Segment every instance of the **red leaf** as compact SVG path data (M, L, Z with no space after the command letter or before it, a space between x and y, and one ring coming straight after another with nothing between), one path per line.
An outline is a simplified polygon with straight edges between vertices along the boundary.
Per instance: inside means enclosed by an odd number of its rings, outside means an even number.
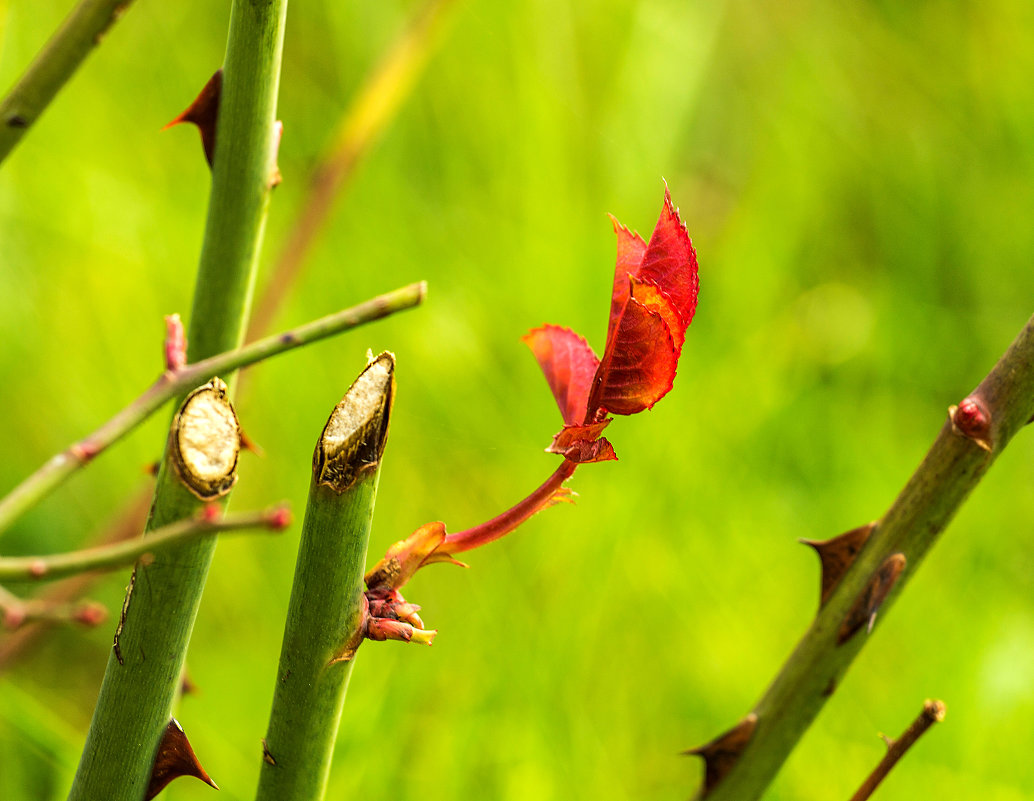
M677 360L685 339L685 327L681 324L681 320L672 300L665 292L653 284L644 282L632 277L630 279L631 295L646 308L660 315L671 334Z
M637 273L647 248L646 243L638 233L632 232L618 221L614 216L610 215L617 239L616 267L614 277L608 332L609 341L629 295L629 276Z
M566 425L555 437L547 452L560 454L570 461L580 463L616 460L617 456L608 440L599 436L613 418L608 418L602 421L586 425Z
M645 305L634 296L629 298L597 373L596 390L589 402L612 413L625 415L637 413L651 407L672 388L678 356L671 331L661 314Z
M600 362L585 339L568 328L552 325L545 325L530 332L521 339L529 346L539 364L554 395L566 425L579 424L585 419L587 402L593 378Z
M665 187L664 203L660 217L648 244L640 267L635 274L636 278L655 285L670 298L681 319L683 330L690 324L696 308L698 289L698 266L695 252L687 232L672 202L669 190Z

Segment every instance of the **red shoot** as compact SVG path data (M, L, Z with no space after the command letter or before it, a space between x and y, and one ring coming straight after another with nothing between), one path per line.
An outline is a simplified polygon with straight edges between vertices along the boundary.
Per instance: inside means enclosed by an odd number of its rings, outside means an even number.
M696 253L666 187L661 215L648 243L612 218L617 239L617 254L607 339L602 359L598 359L583 338L571 330L550 324L534 330L524 337L540 365L561 410L565 425L548 450L575 462L598 461L617 458L608 441L599 437L611 414L629 415L648 409L671 390L686 330L695 312L698 289Z

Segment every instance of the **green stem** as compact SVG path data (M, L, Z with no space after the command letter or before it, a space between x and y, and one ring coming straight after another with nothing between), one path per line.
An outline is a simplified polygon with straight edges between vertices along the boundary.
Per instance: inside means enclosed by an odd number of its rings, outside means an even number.
M188 358L192 362L239 346L245 329L275 162L274 124L287 0L233 0L231 11L210 201L189 333ZM129 594L119 630L120 646L111 653L87 740L69 798L75 800L139 801L147 787L156 750L170 716L190 636L217 538L211 537L171 549L145 569L146 591ZM148 526L149 531L193 514L201 503L179 482L167 457L163 462Z
M967 400L980 405L986 426L963 435L951 421L946 422L926 456L844 574L804 636L754 709L758 721L754 733L726 775L706 795L709 800L746 801L759 798L868 639L865 626L845 637L845 623L890 560L899 559L905 566L878 607L883 616L952 517L1015 433L1034 416L1034 320L1033 316L1000 360Z
M441 39L456 0L427 0L413 16L377 65L366 78L340 119L333 141L323 154L310 179L306 195L290 229L251 322L251 332L256 333L267 329L295 280L319 235L327 223L334 203L357 165L394 118L399 108L408 97Z
M100 42L107 30L125 10L132 0L82 0L73 10L52 37L41 50L23 75L0 103L0 163L4 160L96 45Z
M135 428L169 400L181 395L218 374L227 374L235 370L419 304L426 296L426 283L419 282L374 298L356 306L319 319L294 329L162 374L149 389L93 433L53 457L27 478L0 501L0 533L97 455Z
M274 532L282 530L287 522L283 508L268 512L254 512L229 515L221 519L210 519L204 516L194 519L181 520L153 531L147 537L66 553L36 556L0 557L0 581L22 581L53 580L88 571L108 570L132 564L145 555L157 555L169 547L219 533L259 528Z
M334 411L318 443L287 618L256 800L261 801L320 801L324 795L337 730L352 667L352 656L362 637L365 620L363 575L393 388L393 359L385 353L367 368Z

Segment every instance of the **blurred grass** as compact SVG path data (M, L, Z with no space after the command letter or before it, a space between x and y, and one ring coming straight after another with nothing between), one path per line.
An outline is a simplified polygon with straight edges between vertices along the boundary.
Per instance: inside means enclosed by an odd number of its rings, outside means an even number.
M818 597L816 560L793 538L830 536L880 515L918 462L951 404L976 384L1034 309L1034 82L1034 11L1028 4L695 2L466 2L411 100L356 175L277 323L282 328L422 277L432 286L426 307L256 368L238 413L266 457L246 457L232 506L243 510L284 498L303 509L311 450L327 416L372 349L397 353L399 390L371 546L376 553L432 518L459 529L493 515L539 483L555 465L542 451L560 418L519 335L546 320L574 327L602 347L614 249L606 210L645 234L656 220L665 177L699 250L703 292L673 393L650 414L615 422L611 437L622 461L578 471L579 505L550 510L498 545L471 555L469 572L440 566L422 572L407 592L441 634L432 649L366 646L354 671L329 798L687 798L701 767L675 755L728 727L754 702L804 629ZM192 98L222 58L227 4L136 2L0 171L0 379L4 388L0 487L6 488L136 395L160 369L161 314L188 310L209 184L195 133L158 130ZM969 501L772 787L768 799L845 799L883 753L876 732L900 732L925 696L945 699L949 715L894 772L879 797L1017 799L1034 795L1034 770L1028 757L1034 701L1034 498L1029 489L1034 453L1021 435ZM184 700L179 720L227 800L253 796L297 538L221 542L187 661L201 694ZM265 252L272 259L305 189L305 179L350 96L417 3L311 3L291 7L280 104L285 133ZM0 798L63 798L77 760L111 639L111 628L62 631L0 684ZM73 547L143 481L139 470L160 451L163 414L2 536L9 553ZM1 17L0 86L8 87L69 5L14 2ZM127 575L112 575L93 594L117 610ZM169 799L208 798L209 788L183 781L165 791Z

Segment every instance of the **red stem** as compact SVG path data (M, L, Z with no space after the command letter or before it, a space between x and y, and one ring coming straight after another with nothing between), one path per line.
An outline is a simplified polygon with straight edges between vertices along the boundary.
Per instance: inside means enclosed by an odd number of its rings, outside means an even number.
M516 528L536 513L547 506L567 479L572 476L578 464L565 459L560 466L547 480L528 496L517 504L501 514L475 527L446 536L439 550L453 554L472 549L502 537Z

